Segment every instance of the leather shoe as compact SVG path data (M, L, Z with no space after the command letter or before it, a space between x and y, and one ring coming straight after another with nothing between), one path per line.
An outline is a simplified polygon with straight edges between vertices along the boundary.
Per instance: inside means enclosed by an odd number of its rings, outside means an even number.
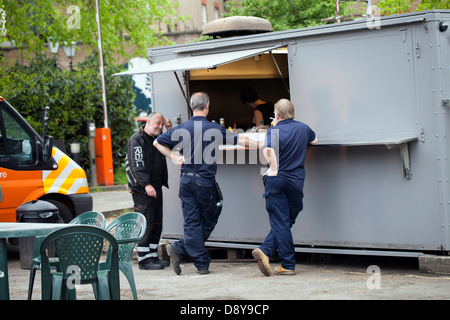
M182 258L178 253L175 248L172 244L170 244L166 246L167 253L169 256L172 262L172 267L174 271L177 275L181 274L181 268L180 263L182 262Z
M166 260L159 260L159 262L164 268L170 265L170 261Z
M200 268L197 270L198 274L203 275L209 274L209 269L207 268Z
M279 275L293 275L295 274L295 270L290 270L286 269L281 266L278 266L274 268L274 274Z
M269 258L265 255L263 251L258 248L257 248L252 251L252 255L257 262L260 270L265 276L270 276L271 274L271 270L269 262Z

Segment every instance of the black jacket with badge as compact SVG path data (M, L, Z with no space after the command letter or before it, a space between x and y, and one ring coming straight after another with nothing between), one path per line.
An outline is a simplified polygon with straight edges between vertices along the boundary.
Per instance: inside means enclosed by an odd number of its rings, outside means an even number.
M143 127L131 137L127 144L126 166L126 170L128 185L132 192L145 193L145 186L150 184L155 188L159 188L165 185L168 189L168 176L166 158L153 145L154 138L146 133ZM153 157L161 157L160 167L158 171L154 168L155 160L160 160Z

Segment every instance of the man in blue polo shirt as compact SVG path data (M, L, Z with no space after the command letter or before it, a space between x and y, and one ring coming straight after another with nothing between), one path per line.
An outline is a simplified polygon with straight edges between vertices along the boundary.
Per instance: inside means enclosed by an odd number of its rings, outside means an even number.
M268 277L272 273L268 259L277 252L282 265L275 268L273 273L283 275L293 275L295 271L295 253L291 229L299 213L303 208L303 188L305 176L304 163L307 145L317 143L316 133L303 123L294 120L294 106L288 99L282 99L275 104L275 116L276 126L269 129L267 133L263 153L268 163L269 167L263 179L265 187L265 198L271 229L268 235L260 247L252 251L252 255L257 261L261 272Z
M216 159L220 144L238 144L248 146L258 146L257 142L230 132L220 125L216 123L209 122L206 118L209 111L209 98L206 93L198 92L191 96L190 105L194 115L190 120L158 136L154 143L155 147L163 154L171 159L177 164L181 166L181 173L179 194L182 206L184 222L184 238L167 246L168 253L171 258L174 271L177 275L181 273L180 264L184 258L191 257L200 274L209 274L210 255L205 248L204 244L213 230L218 220L222 208L217 206L220 202L221 194L215 179L217 168ZM177 154L173 149L181 149L182 155Z

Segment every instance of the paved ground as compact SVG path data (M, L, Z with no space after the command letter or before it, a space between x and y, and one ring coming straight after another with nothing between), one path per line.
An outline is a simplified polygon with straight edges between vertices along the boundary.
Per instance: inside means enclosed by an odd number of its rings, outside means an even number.
M257 300L340 299L364 300L381 299L432 299L436 300L450 299L450 275L438 275L419 273L417 258L360 257L335 255L314 255L298 255L297 274L293 276L263 276L257 267L256 263L251 260L239 262L227 262L223 260L213 260L209 275L198 275L195 267L190 263L182 264L182 275L176 276L171 267L162 270L152 271L139 270L136 260L132 263L140 300L211 300ZM29 271L20 268L18 254L11 251L9 259L9 270L11 299L18 300L26 299L28 286ZM124 277L121 277L121 299L132 299L131 293ZM92 299L91 288L84 285L78 295L78 299ZM40 278L38 273L33 299L40 299ZM378 265L380 273L372 273L373 268L367 270L370 265ZM272 267L277 265L273 262Z
M125 186L117 186L118 191L113 191L95 192L91 193L93 197L93 210L103 212L107 214L113 214L121 212L123 210L131 209L133 206L132 196L127 190Z
M198 275L194 266L190 263L183 264L182 275L176 276L171 267L156 271L147 271L139 270L137 262L133 260L133 266L139 298L143 300L194 300L239 301L243 303L247 300L329 300L345 299L354 300L373 300L398 299L402 300L431 299L437 300L450 299L450 275L440 275L420 273L417 258L372 257L339 255L298 254L297 259L297 274L293 276L263 276L252 259L244 259L239 262L229 262L225 260L213 259L209 275ZM11 299L16 300L27 299L29 270L20 269L18 252L10 250L8 261ZM94 193L94 209L104 212L116 212L132 206L130 193L124 191L113 191L109 192ZM122 275L121 282L121 298L127 300L133 299L126 280ZM78 299L92 299L91 288L84 285L78 294ZM37 274L33 299L40 299L40 273ZM215 258L220 256L220 251L211 252ZM277 266L275 261L271 267Z

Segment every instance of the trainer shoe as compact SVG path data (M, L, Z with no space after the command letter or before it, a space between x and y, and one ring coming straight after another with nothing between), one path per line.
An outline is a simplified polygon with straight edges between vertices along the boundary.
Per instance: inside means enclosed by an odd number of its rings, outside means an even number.
M178 253L175 248L172 244L170 244L166 246L167 250L167 254L168 254L172 262L172 266L174 271L177 275L181 274L181 268L180 263L182 262L182 258Z
M258 263L259 268L262 273L266 276L270 276L271 274L271 270L269 262L269 258L258 248L257 248L252 251L252 255L253 257Z
M286 269L281 266L278 266L274 268L274 274L279 275L293 275L295 274L295 270L288 270Z

